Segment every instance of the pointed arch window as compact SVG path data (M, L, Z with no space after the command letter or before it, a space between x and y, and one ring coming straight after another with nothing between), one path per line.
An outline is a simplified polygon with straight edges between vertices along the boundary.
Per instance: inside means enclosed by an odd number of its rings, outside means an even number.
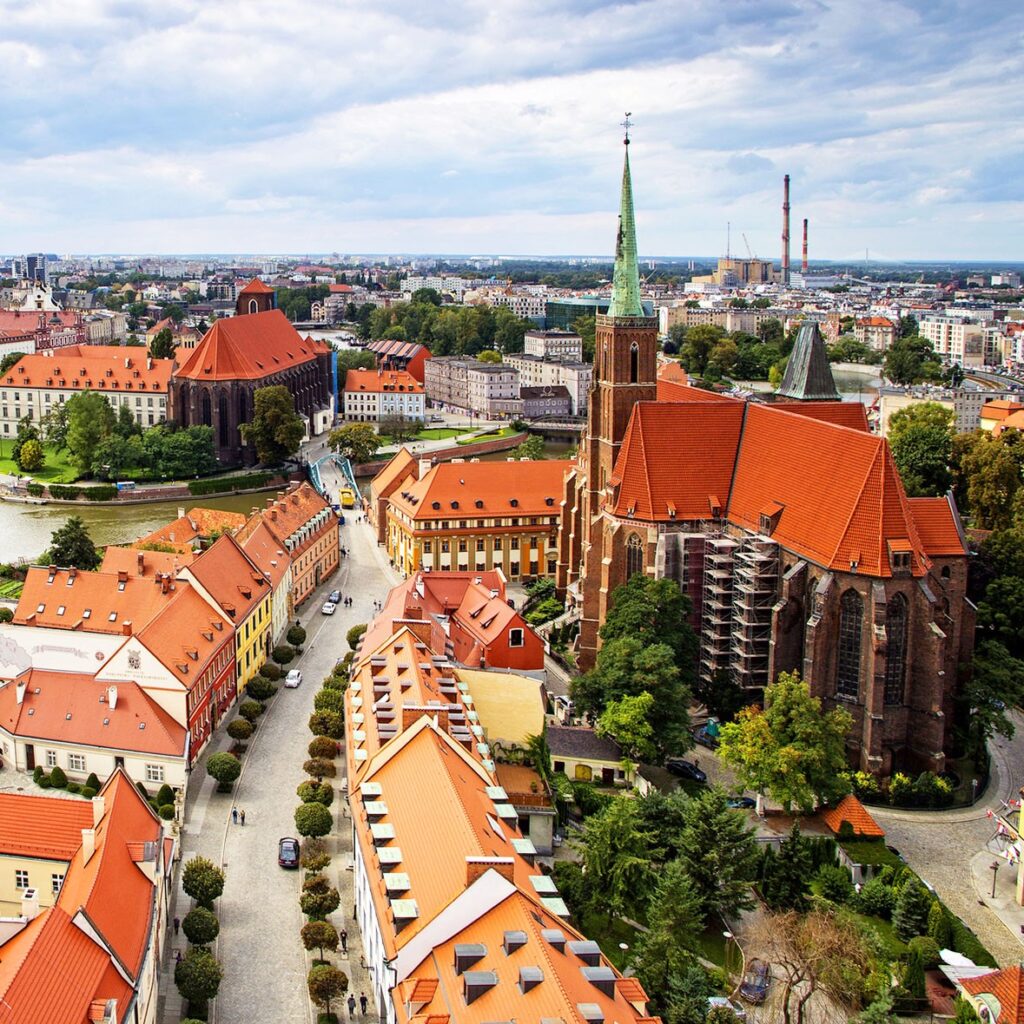
M256 299L250 298L248 305L248 311L250 314L254 314L258 312L258 303Z
M202 395L201 408L202 424L206 426L212 426L212 415L210 394L208 390L204 390Z
M627 540L626 549L626 576L627 580L644 570L643 557L643 544L641 538L636 534L631 534Z
M219 443L221 447L226 447L230 445L230 430L228 408L228 401L226 392L221 391L219 396L218 407L218 423Z
M639 347L637 343L633 342L630 348L630 383L637 383L639 379Z
M863 610L863 600L856 590L851 588L844 593L841 599L840 606L836 692L841 696L855 698L859 697L859 691Z
M884 693L885 704L894 705L903 703L906 662L908 619L907 601L903 594L898 593L888 602L886 618L887 652Z

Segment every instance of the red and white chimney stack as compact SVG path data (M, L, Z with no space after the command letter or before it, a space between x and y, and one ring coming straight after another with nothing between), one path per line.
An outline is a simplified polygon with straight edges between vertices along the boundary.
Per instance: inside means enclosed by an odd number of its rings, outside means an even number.
M808 272L808 218L803 218L802 261L801 270L805 276Z
M790 174L785 174L784 181L783 222L782 237L782 264L781 269L782 283L788 285L790 281Z

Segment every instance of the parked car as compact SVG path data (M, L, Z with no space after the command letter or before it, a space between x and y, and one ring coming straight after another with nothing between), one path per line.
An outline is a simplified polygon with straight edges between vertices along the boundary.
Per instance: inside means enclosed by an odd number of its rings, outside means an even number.
M750 797L741 795L735 795L727 798L727 807L734 809L754 809L756 806L756 800Z
M704 725L693 730L694 742L713 750L717 748L719 744L720 723L716 717L709 717Z
M747 971L739 988L739 994L744 1000L753 1004L759 1005L765 1001L771 980L770 967L764 960L752 959L749 964Z
M742 1021L746 1021L746 1011L740 1006L724 996L712 996L708 998L708 1009L719 1007L725 1008L731 1011L737 1020Z
M672 774L678 777L691 780L700 783L707 783L707 776L695 763L679 758L670 758L665 763L665 768Z
M293 837L284 837L279 840L278 864L284 868L295 869L299 867L300 859L300 850L299 841Z
M286 688L296 688L302 683L302 674L300 670L296 669L292 669L287 674L284 684Z
M341 603L342 596L340 590L333 590L329 595L327 599L327 603L331 603L336 606Z
M336 603L330 601L326 601L322 607L322 615L333 615L336 609Z

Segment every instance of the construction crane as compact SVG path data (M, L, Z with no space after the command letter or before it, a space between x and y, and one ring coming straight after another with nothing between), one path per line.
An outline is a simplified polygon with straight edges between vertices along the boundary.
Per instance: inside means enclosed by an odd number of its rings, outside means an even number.
M753 253L749 244L745 231L742 235L748 254L748 259L753 260L757 258Z

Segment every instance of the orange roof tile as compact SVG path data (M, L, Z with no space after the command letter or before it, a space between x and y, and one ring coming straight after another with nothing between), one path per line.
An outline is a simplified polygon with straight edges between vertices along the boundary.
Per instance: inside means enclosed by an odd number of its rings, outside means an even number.
M838 834L844 821L849 823L857 836L865 837L880 838L884 837L885 832L875 821L856 796L851 794L846 796L833 808L827 809L821 812L822 821L832 831Z
M659 374L656 384L656 399L660 402L734 402L738 400L724 394L669 377L664 377Z
M417 459L404 445L379 473L372 480L370 484L370 493L375 496L386 497L390 495L399 484L403 482L410 473L415 473L417 465Z
M961 979L960 983L967 992L974 996L989 994L997 999L1000 1007L999 1014L992 1024L1024 1024L1024 968L1018 964L991 973L975 977Z
M320 516L321 524L331 523L337 525L329 505L306 480L302 483L267 499L267 507L259 511L264 523L280 543L285 543L313 520Z
M183 571L187 578L193 578L221 608L229 620L236 626L243 622L269 591L269 583L264 575L246 555L231 535L224 534L202 553Z
M172 579L143 578L126 572L96 572L32 567L27 573L24 587L14 614L14 623L63 629L113 634L137 631L145 626L166 606L174 600L178 584Z
M93 813L91 803L84 801L6 792L0 794L0 853L7 855L69 860L81 844L81 829L93 827Z
M237 536L244 552L270 580L271 589L276 589L287 573L290 565L290 557L280 541L267 526L261 514L253 515Z
M493 518L497 515L522 517L557 516L564 474L576 466L575 462L564 460L445 463L434 465L422 479L410 484L406 490L393 493L391 502L414 520Z
M1014 412L1024 409L1024 405L1016 400L1006 399L995 399L984 404L981 409L980 418L988 420L999 420L1004 419Z
M258 277L254 277L241 291L240 294L274 294L274 289L268 286Z
M280 310L270 310L265 312L217 320L196 347L185 354L181 364L174 372L175 379L212 380L258 380L304 365L314 359L324 348L318 344L304 340Z
M871 316L864 318L858 318L856 321L856 326L861 327L873 327L894 328L895 324L890 320L884 317L878 316Z
M173 552L145 551L132 548L110 545L105 550L103 559L99 571L114 574L123 571L135 576L153 579L163 572L175 576L180 568L192 561L194 555L190 549Z
M173 360L148 358L143 350L114 346L73 345L25 356L1 379L4 386L77 388L102 392L138 392L167 395Z
M967 554L967 549L958 516L947 497L926 498L908 498L908 504L919 536L926 552L930 556L957 556Z
M777 407L786 411L866 432L870 430L867 419L866 408L862 402L845 402L808 401L804 402L778 402Z
M0 687L0 724L9 732L27 740L50 741L179 757L184 755L186 731L135 682L107 683L85 674L56 672L33 669L19 676L17 681L28 683L23 703L17 704L15 686ZM110 685L117 685L117 703L114 709L98 699L107 693Z
M243 514L231 511L198 507L193 507L184 514L166 525L135 541L131 547L139 549L156 544L173 546L184 552L190 551L202 541L208 541L215 535L228 532L233 533L245 523L246 518Z
M420 394L424 392L424 386L406 371L392 370L349 369L346 374L344 389L345 393L380 393L387 392Z

